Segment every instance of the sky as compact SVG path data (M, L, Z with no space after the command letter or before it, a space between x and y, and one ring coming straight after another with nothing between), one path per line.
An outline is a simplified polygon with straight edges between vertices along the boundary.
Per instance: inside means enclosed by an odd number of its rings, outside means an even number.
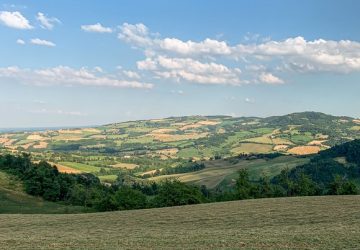
M157 0L87 1L83 0L23 1L0 1L0 128L80 126L97 125L123 121L189 115L211 115L256 116L263 117L305 111L317 111L335 115L360 117L360 14L360 1L352 0L331 1L259 0L244 1L228 0L180 0L175 1Z

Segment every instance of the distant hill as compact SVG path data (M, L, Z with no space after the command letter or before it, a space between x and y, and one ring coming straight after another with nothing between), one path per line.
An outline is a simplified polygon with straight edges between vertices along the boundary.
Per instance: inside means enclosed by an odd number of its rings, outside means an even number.
M185 164L188 160L203 161L213 159L234 157L243 154L256 154L279 153L287 155L310 155L348 141L360 138L360 120L354 118L342 116L334 116L316 112L303 112L280 116L276 116L264 118L253 117L201 116L173 117L161 119L134 121L110 124L91 128L87 127L37 131L8 132L0 133L0 152L30 152L34 161L45 160L56 164L60 171L74 173L89 172L99 176L102 180L111 181L115 179L119 171L127 171L136 176L150 176L158 170Z

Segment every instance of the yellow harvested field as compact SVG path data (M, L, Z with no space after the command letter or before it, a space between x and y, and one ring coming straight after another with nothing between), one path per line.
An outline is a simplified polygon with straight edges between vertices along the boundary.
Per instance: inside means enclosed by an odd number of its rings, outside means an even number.
M217 133L222 134L223 134L227 131L225 129L221 128L219 129L218 129Z
M310 146L323 146L323 143L327 141L325 140L314 140L310 142L307 144Z
M51 138L54 140L61 141L59 140L64 141L77 141L85 139L88 139L77 135L65 134L64 134L57 136Z
M47 148L48 144L47 142L39 142L39 144L38 145L34 145L33 148L36 149L43 149Z
M139 175L141 176L146 175L150 175L154 174L157 170L149 170L151 171L144 172ZM159 169L159 171L163 170L161 169L163 168Z
M360 119L356 119L352 121L355 123L360 124Z
M67 129L62 129L57 131L61 134L82 134L82 130L80 129L73 130Z
M360 131L360 126L353 126L351 129L351 130L356 131Z
M11 145L17 140L13 139L9 139L9 140L2 144L7 147L13 146Z
M28 136L27 139L28 140L32 140L39 141L45 140L49 139L38 134L32 134Z
M292 145L294 144L290 141L286 139L280 138L273 138L272 140L273 144L278 145Z
M320 134L316 134L315 138L319 140L324 140L328 139L329 136L327 135Z
M320 147L318 146L297 146L299 147L295 147L288 150L287 152L292 154L301 155L315 154L319 152L320 151Z
M117 168L130 169L128 170L136 169L134 168L138 167L138 165L129 163L118 163L114 165L112 165L112 167Z
M155 130L154 130L150 133L161 134L165 134L177 131L176 129L157 129Z
M93 135L88 138L97 139L105 139L108 137L105 135Z
M253 153L268 153L272 151L272 145L267 144L251 143L241 143L240 146L231 149L231 151L233 154L237 154L246 153L244 154Z
M271 144L273 143L272 140L269 135L264 135L260 137L256 137L243 140L245 142L261 143L267 144Z
M198 122L198 124L205 125L205 126L210 125L216 125L220 123L219 121L207 120L203 121Z
M81 173L81 171L76 169L56 163L49 162L52 166L56 166L56 168L57 168L59 172L64 173L75 173L73 174Z
M187 130L197 128L204 126L204 125L196 123L194 124L189 124L184 126L179 129L181 130Z
M152 137L156 140L163 141L161 142L179 141L184 140L197 139L205 137L209 134L207 133L192 133L180 135L174 134L154 134L150 133L152 134L147 134Z
M290 146L286 145L277 145L275 146L274 146L273 150L278 151L284 151Z
M4 144L8 142L10 139L6 138L0 138L0 144Z

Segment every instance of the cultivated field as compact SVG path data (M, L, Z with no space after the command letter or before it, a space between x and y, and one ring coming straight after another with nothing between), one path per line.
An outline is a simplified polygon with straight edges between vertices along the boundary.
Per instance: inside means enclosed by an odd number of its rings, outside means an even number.
M328 196L326 197L304 197L250 200L167 208L88 214L66 215L0 215L0 246L4 249L327 249L360 249L360 196Z
M238 171L241 169L247 169L251 178L257 179L262 176L272 177L280 173L282 169L289 168L289 169L306 163L310 160L307 158L299 158L292 156L282 156L272 159L259 159L247 160L241 159L234 162L226 160L216 160L204 162L206 167L205 169L199 171L180 174L164 175L151 178L149 179L157 181L169 178L174 178L180 180L181 182L192 183L198 185L205 185L209 188L215 188L221 183L224 185L230 185L238 176Z

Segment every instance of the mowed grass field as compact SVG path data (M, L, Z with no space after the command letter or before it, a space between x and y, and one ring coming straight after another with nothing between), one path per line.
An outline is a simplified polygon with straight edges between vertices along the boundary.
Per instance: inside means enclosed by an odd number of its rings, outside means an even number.
M360 196L329 196L325 197L303 197L249 200L167 208L101 213L68 215L0 215L0 246L4 249L327 249L360 249Z
M244 168L248 170L250 178L257 179L262 176L272 177L280 173L282 169L288 168L290 169L308 162L309 158L300 158L292 156L283 156L268 160L262 159L246 160L242 159L235 163L223 160L204 161L206 168L199 171L180 174L164 175L150 178L150 180L158 181L170 178L175 178L183 182L196 184L197 185L205 185L209 188L214 188L226 179L229 183L233 178L235 179L238 175L238 171Z

